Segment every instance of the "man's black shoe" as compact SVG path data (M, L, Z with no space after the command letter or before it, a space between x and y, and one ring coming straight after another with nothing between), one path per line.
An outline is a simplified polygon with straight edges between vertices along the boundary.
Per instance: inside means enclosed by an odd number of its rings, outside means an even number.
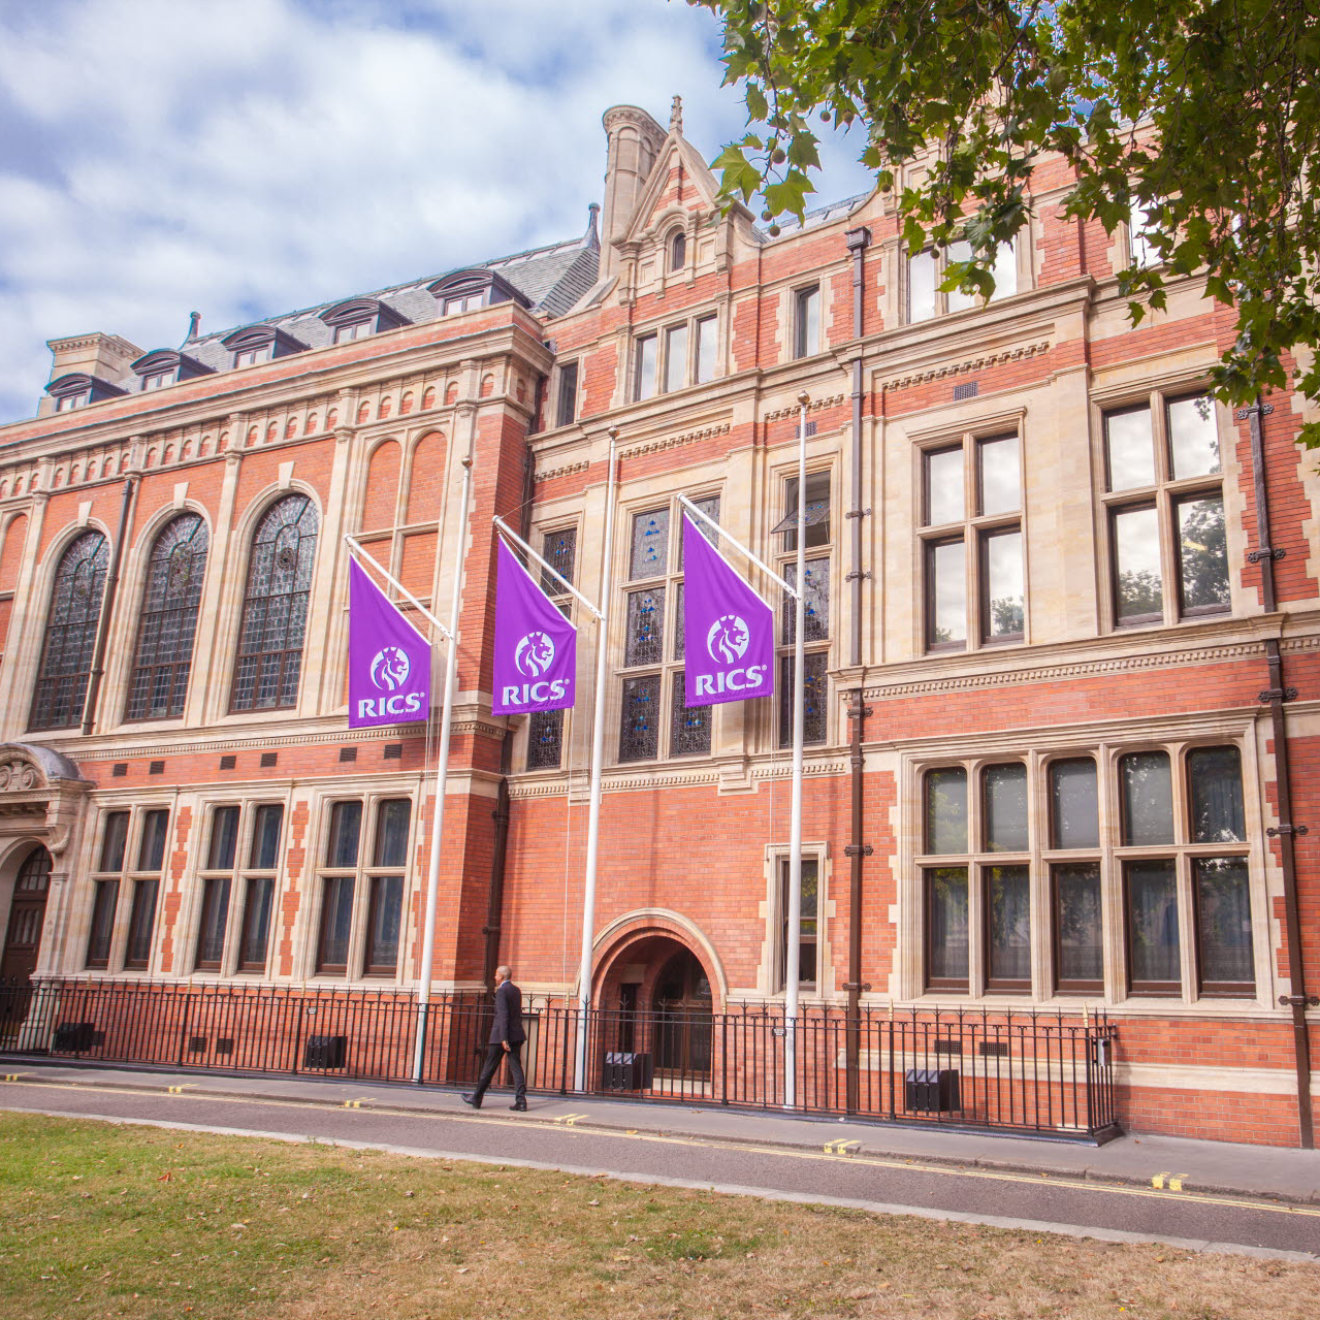
M460 1098L464 1103L476 1109L480 1109L482 1103L481 1098L477 1097L472 1093L463 1093Z
M510 1106L510 1109L514 1111L527 1111L527 1104L524 1102L517 1102Z

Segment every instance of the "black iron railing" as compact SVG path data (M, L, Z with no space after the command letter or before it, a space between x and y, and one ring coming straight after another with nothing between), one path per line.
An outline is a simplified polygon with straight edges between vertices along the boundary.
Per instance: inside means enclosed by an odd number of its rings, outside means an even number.
M413 1081L418 1030L423 1032L422 1083L462 1085L475 1081L490 1028L491 1000L480 993L449 993L434 997L422 1015L412 993L66 979L0 989L0 1055L39 1054L87 1061L242 1072L319 1075L394 1082ZM1116 1029L1102 1016L958 1009L864 1009L857 1019L857 1117L1102 1139L1117 1132L1113 1070ZM784 1108L788 1031L795 1033L795 1109L812 1114L847 1113L849 1020L841 1007L808 1006L790 1028L778 1004L740 1004L717 1014L685 1005L648 1012L606 1008L587 1013L585 1094L768 1109ZM529 996L524 1001L528 1087L545 1092L574 1093L580 1007L561 998Z

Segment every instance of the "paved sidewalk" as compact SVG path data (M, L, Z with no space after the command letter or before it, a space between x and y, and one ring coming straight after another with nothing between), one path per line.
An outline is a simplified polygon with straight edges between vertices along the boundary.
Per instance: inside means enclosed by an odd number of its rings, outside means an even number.
M563 1122L571 1117L577 1130L648 1132L712 1140L820 1150L829 1142L856 1142L855 1152L921 1163L935 1163L1150 1185L1154 1179L1180 1180L1183 1190L1270 1197L1284 1201L1320 1204L1320 1152L1146 1135L1120 1137L1098 1148L1087 1144L833 1118L805 1118L772 1112L585 1097L531 1094L527 1115L506 1114L509 1122ZM245 1076L78 1065L10 1058L0 1062L0 1109L4 1104L4 1081L167 1093L181 1087L185 1094L332 1106L357 1101L365 1109L460 1118L469 1114L456 1089L397 1085L311 1077ZM492 1091L490 1114L506 1115L505 1093Z

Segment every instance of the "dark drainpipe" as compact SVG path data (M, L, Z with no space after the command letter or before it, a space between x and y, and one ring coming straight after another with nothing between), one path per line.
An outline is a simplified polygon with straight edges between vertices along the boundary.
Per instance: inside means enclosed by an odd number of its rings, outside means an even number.
M512 768L513 729L506 728L501 748L501 763L496 805L492 815L495 827L493 843L493 854L486 921L482 929L485 940L483 967L483 980L487 991L493 993L495 971L499 964L504 881L506 872L509 813L508 777ZM517 526L518 533L525 538L529 529L531 504L534 484L534 459L529 445L525 453L523 493L524 497Z
M84 737L91 734L95 723L109 630L116 599L123 548L127 534L138 481L137 476L128 476L124 482L118 532L111 550L104 593L95 636L92 662L85 699L81 732Z
M1284 886L1285 923L1289 965L1290 993L1280 996L1279 1003L1291 1009L1297 1085L1297 1101L1300 1143L1303 1149L1315 1148L1311 1085L1311 1055L1305 1009L1320 1005L1320 999L1306 993L1296 871L1295 836L1308 830L1293 823L1290 784L1290 763L1284 703L1296 697L1296 689L1286 686L1279 639L1270 637L1264 641L1270 688L1260 693L1260 701L1269 706L1276 771L1278 827L1267 829L1267 835L1278 838ZM1260 564L1264 610L1271 614L1277 610L1274 564L1286 551L1271 544L1262 419L1274 411L1272 406L1262 404L1259 395L1253 405L1236 413L1237 420L1249 420L1256 511L1258 546L1247 558Z
M861 982L863 858L872 854L872 846L863 842L863 727L870 709L863 704L863 689L860 685L851 691L848 713L851 724L851 839L844 852L850 861L849 932L846 1031L846 1110L852 1114L860 1109L860 995L871 987ZM848 512L851 567L845 578L850 585L850 610L849 665L856 668L862 664L862 583L870 574L862 571L862 518L871 511L864 507L862 446L864 373L861 343L864 333L865 252L871 241L871 230L863 226L845 233L846 246L853 256L853 335L858 347L852 366L852 427L851 508Z

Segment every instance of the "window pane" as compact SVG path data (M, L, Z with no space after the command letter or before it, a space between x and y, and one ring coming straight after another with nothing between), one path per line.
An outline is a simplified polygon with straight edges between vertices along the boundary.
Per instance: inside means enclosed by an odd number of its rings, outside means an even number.
M1153 485L1155 480L1154 449L1150 410L1147 406L1108 414L1105 419L1109 490L1117 491Z
M636 348L636 375L634 396L637 401L651 398L656 391L657 347L657 335L649 335L637 341Z
M349 876L327 878L324 883L320 947L318 970L346 970L353 908L354 878Z
M928 644L932 646L964 644L966 640L966 615L967 611L965 558L963 542L959 540L927 545L927 584L929 617L928 630Z
M624 662L626 666L659 663L663 657L665 587L627 593L627 612Z
M1187 761L1191 795L1191 825L1192 841L1199 844L1245 840L1245 821L1241 783L1240 753L1235 746L1196 749L1188 753Z
M1176 506L1178 524L1181 607L1184 612L1207 612L1227 610L1231 606L1223 501L1219 495L1179 501Z
M1017 511L1021 506L1021 483L1020 478L1019 437L1015 434L979 442L978 449L980 468L980 512L985 516Z
M806 548L813 548L826 545L830 542L830 473L826 471L809 474L807 478L805 518L807 523L805 539ZM784 552L794 552L797 547L797 531L796 522L798 509L797 494L798 482L796 476L785 481L785 521L792 519L792 525L784 530Z
M326 857L326 866L338 868L354 868L357 864L362 808L360 801L347 801L333 804Z
M274 869L278 866L279 848L282 820L283 806L279 804L267 804L258 807L255 816L254 831L250 855L249 866L255 869Z
M576 528L566 528L545 534L542 547L542 556L564 580L571 584L575 583ZM541 589L548 595L554 597L565 593L564 585L543 569L541 575Z
M227 921L231 881L228 877L204 880L203 897L196 960L198 969L219 969L222 959Z
M1031 981L1029 867L1024 866L999 866L986 868L986 898L988 914L987 979L989 984L1008 984L1029 988Z
M1174 865L1172 860L1131 862L1126 865L1128 920L1128 943L1130 958L1129 978L1133 988L1176 988L1180 981L1179 923Z
M399 876L373 877L366 963L368 972L376 974L393 974L397 969L401 926L403 878Z
M719 524L721 501L719 494L696 498L691 501L699 511L712 521ZM701 535L712 545L718 548L720 540L719 533L697 518L692 516L691 520ZM682 571L684 549L681 531L678 540L678 568Z
M717 339L718 321L716 317L709 317L698 320L697 324L696 379L699 384L715 379L717 363Z
M946 294L948 311L955 312L980 306L980 297L976 294L967 294L955 289ZM966 241L958 241L947 247L947 257L949 263L970 261L972 254L970 243Z
M820 350L820 292L818 287L806 290L799 291L796 300L796 343L795 356L800 357L813 355Z
M984 597L983 640L1022 638L1024 634L1025 598L1021 532L1015 530L984 535L982 539Z
M247 880L239 959L240 970L264 971L265 967L274 884L273 878L259 877Z
M107 967L113 931L118 889L118 880L96 882L86 963L88 967Z
M160 872L163 866L164 855L168 830L169 814L168 810L152 810L144 813L142 820L142 833L140 841L137 868L140 871Z
M1160 618L1163 608L1162 581L1157 515L1153 507L1118 512L1113 519L1115 570L1116 614L1118 623Z
M1087 758L1052 762L1050 766L1051 820L1051 846L1058 849L1095 848L1099 846L1097 773L1094 761Z
M411 814L411 801L407 799L394 799L381 802L378 807L377 824L373 865L380 867L393 867L402 868L406 866L407 845Z
M991 271L995 281L995 289L991 296L992 300L1011 296L1017 292L1017 265L1015 244L1012 241L998 245Z
M804 635L807 642L827 640L829 636L830 588L829 557L806 560L804 580L804 610L805 618ZM792 645L796 637L796 601L785 595L783 599L781 632L784 645ZM790 586L796 586L796 563L789 563L784 567L783 576Z
M685 672L677 669L672 677L670 756L709 754L711 742L711 706L687 707L685 703Z
M965 514L963 451L961 447L929 452L925 455L926 477L926 520L928 525L936 526L962 520Z
M670 328L666 335L666 363L665 386L667 391L679 390L687 384L687 350L688 332L686 324Z
M1173 816L1170 763L1168 755L1162 751L1125 755L1120 762L1123 804L1123 841L1125 845L1140 846L1173 843Z
M575 361L563 365L560 370L559 383L559 390L556 413L556 426L564 426L571 424L576 418L579 364Z
M827 652L810 652L804 658L803 738L805 744L822 743L826 740L828 684L827 671ZM779 711L780 747L787 747L793 743L792 717L795 681L795 657L790 654L780 656L779 687Z
M658 752L658 731L661 715L659 704L660 690L660 676L656 674L637 678L625 679L623 683L619 757L622 762L656 758Z
M925 776L925 851L929 854L961 854L967 851L968 832L967 771L960 766L945 769L931 770Z
M915 323L932 318L936 311L936 279L937 263L933 250L928 250L909 256L907 265L908 275L908 322Z
M670 510L666 507L638 514L633 517L630 562L630 579L638 579L661 575L666 573L669 537Z
M108 813L105 822L99 870L103 872L123 871L129 819L129 813L125 811Z
M963 867L933 868L925 872L927 895L927 978L929 982L957 983L966 984L968 976L968 934L969 930L967 869Z
M230 870L234 866L239 819L239 808L234 805L215 809L212 819L212 831L206 869L215 870Z
M1218 473L1221 469L1218 433L1212 402L1206 395L1170 401L1167 406L1171 472L1175 479Z
M799 944L799 985L815 985L817 979L818 919L819 896L818 891L818 864L816 859L803 857L801 863L801 878ZM790 935L788 923L789 906L790 863L786 858L781 864L781 909L783 913L783 933L781 941L781 962L779 982L782 987L787 981L787 952Z
M134 882L128 941L125 963L126 967L145 968L149 961L158 887L159 882L154 879Z
M528 770L560 767L562 755L563 710L533 712L529 717L527 764Z
M1199 979L1202 994L1216 987L1233 987L1254 992L1254 972L1247 860L1239 858L1199 858L1194 861Z
M1013 763L987 767L983 772L984 833L986 850L994 852L1022 852L1028 849L1027 777L1025 764Z
M1099 987L1103 980L1102 943L1102 914L1099 864L1095 861L1075 864L1057 865L1052 868L1054 896L1054 926L1057 963L1055 973L1059 988L1077 988Z

